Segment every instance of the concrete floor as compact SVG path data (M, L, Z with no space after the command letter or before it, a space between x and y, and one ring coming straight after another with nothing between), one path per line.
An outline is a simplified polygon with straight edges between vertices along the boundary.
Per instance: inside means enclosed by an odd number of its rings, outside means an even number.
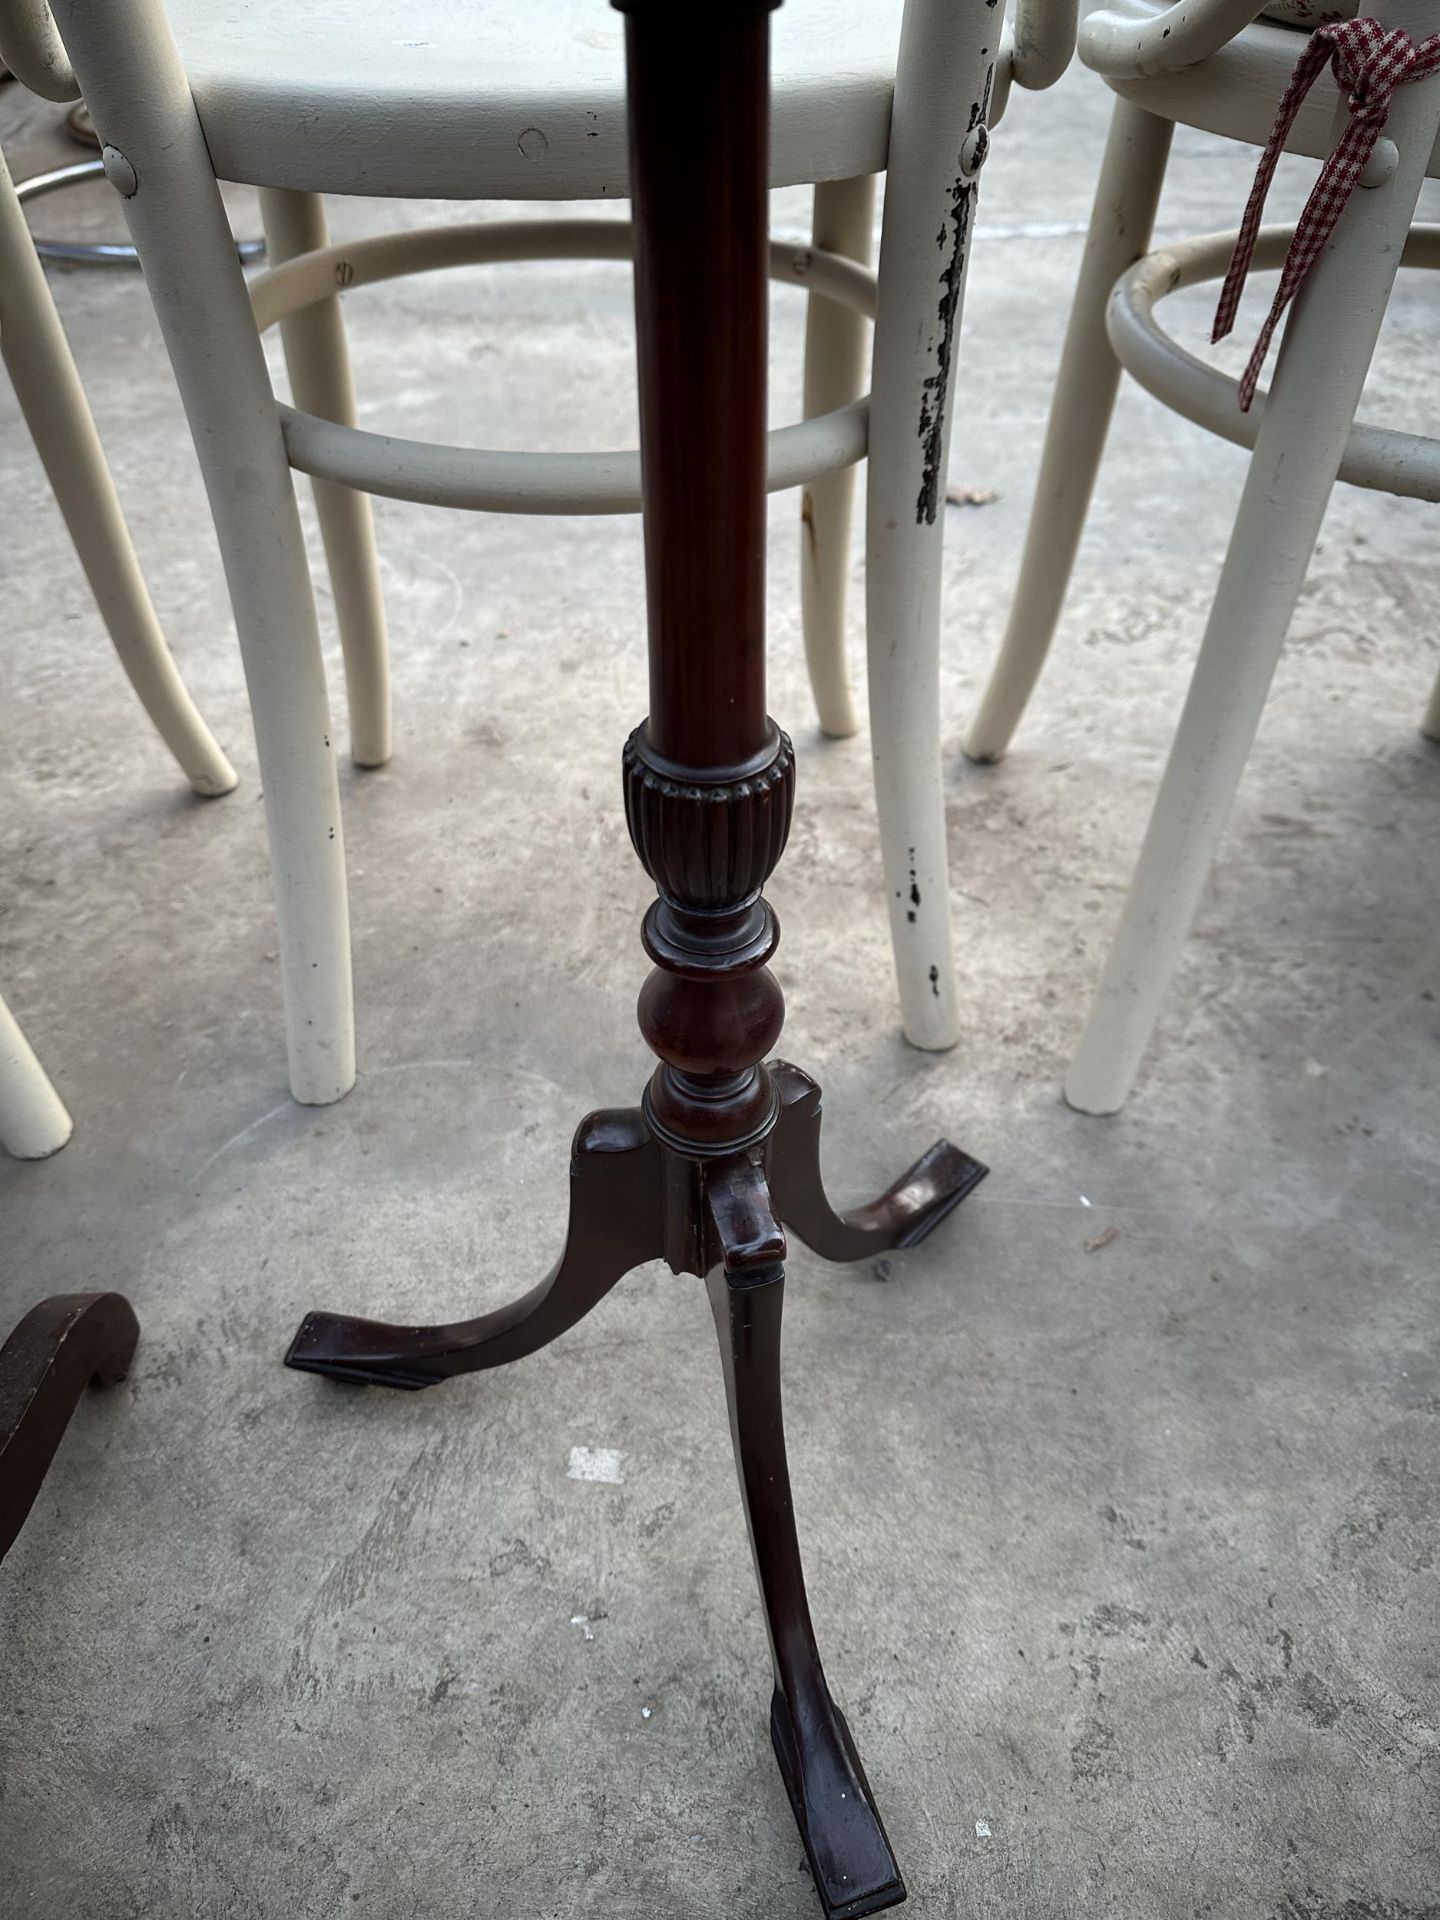
M768 1682L707 1311L699 1284L645 1269L549 1352L433 1395L361 1395L280 1369L285 1342L311 1304L424 1320L473 1312L528 1285L556 1244L570 1130L588 1106L633 1100L647 1068L631 1015L646 887L624 837L617 750L645 706L638 526L465 517L376 504L394 644L398 752L383 774L344 768L362 1074L345 1103L302 1111L287 1100L260 801L236 650L197 476L141 284L122 273L68 272L54 281L177 656L243 778L225 801L192 801L125 690L8 394L0 390L4 597L0 979L77 1117L73 1144L44 1165L0 1164L0 1324L50 1290L123 1287L144 1327L130 1382L84 1404L0 1583L0 1913L11 1916L562 1917L788 1920L819 1913L765 1734ZM1133 1102L1115 1121L1078 1118L1056 1092L1133 863L1238 494L1243 458L1126 391L1055 661L1010 759L976 770L957 745L1004 617L1106 109L1102 88L1076 74L1051 98L1019 100L996 145L974 264L951 477L1000 497L951 514L944 712L965 1035L948 1057L913 1053L897 1037L865 740L821 742L799 652L793 498L773 506L772 705L801 754L797 830L772 890L785 928L786 1051L826 1083L829 1174L842 1201L879 1187L942 1130L993 1164L993 1178L945 1229L882 1276L793 1257L787 1380L793 1471L820 1637L921 1916L1411 1920L1440 1913L1435 1807L1439 1388L1433 1292L1440 1214L1440 1024L1436 948L1440 758L1416 733L1437 656L1435 517L1420 506L1346 492L1336 498L1220 865ZM618 267L470 270L355 297L354 356L370 419L405 433L516 444L623 444L634 432L628 283ZM1395 300L1368 411L1407 424L1440 417L1432 292L1412 279ZM1182 134L1161 225L1175 233L1234 223L1253 156ZM17 173L64 155L53 111L4 89L0 126ZM774 417L795 417L801 303L777 295ZM52 232L107 228L116 212L99 193L44 209ZM567 1477L572 1446L623 1451L623 1485ZM362 201L333 210L341 233L423 214ZM803 231L806 195L779 196L776 227ZM1204 296L1180 310L1188 338L1203 338Z

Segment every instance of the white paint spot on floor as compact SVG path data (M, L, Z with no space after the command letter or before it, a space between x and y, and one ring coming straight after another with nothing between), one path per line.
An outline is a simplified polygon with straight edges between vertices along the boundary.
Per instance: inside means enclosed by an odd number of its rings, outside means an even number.
M978 1819L975 1823L975 1836L980 1839L987 1839L992 1837L990 1824L985 1819Z
M616 1449L575 1446L570 1449L566 1475L573 1480L614 1484L624 1484L624 1453Z
M1079 1196L1080 1204L1086 1208L1091 1208L1093 1204L1089 1198L1082 1194Z
M572 1626L581 1630L583 1638L587 1643L595 1641L595 1635L588 1616L581 1613L572 1616L570 1622Z
M641 1707L641 1717L646 1720L652 1717L652 1709L648 1706Z

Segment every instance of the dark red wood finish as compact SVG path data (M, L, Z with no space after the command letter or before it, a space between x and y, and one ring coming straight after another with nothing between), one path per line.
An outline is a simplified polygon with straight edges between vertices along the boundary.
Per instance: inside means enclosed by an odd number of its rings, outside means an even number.
M765 701L764 598L768 191L768 6L739 3L695 7L658 2L625 8L645 535L651 644L648 742L658 759L690 769L737 769L767 754L772 742Z
M787 1225L824 1256L848 1261L916 1243L985 1176L982 1165L941 1140L876 1203L841 1216L828 1204L819 1175L820 1088L797 1068L767 1059L783 1027L783 996L768 967L779 929L761 890L783 852L794 798L792 744L766 715L763 625L768 10L765 0L731 0L693 9L668 0L616 0L627 16L652 711L625 746L622 775L631 841L658 891L642 932L653 969L639 996L639 1025L659 1063L637 1109L590 1115L575 1138L567 1246L549 1278L511 1306L469 1321L419 1329L316 1312L297 1331L286 1364L339 1378L412 1389L523 1357L562 1333L600 1301L628 1269L654 1258L707 1280L720 1339L734 1444L775 1670L770 1735L828 1920L856 1920L904 1899L903 1883L847 1726L828 1689L811 1623L790 1495L780 1395L780 1327Z
M0 1559L9 1550L28 1515L77 1404L89 1383L112 1384L125 1377L138 1339L138 1322L127 1300L117 1292L49 1296L29 1311L0 1348Z

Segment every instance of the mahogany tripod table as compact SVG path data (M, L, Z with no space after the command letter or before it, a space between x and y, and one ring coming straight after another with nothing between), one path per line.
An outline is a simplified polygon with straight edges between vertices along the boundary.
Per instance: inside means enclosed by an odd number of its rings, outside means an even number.
M847 1726L826 1684L811 1622L791 1503L781 1406L780 1343L787 1228L830 1260L853 1261L917 1242L985 1176L980 1163L941 1140L875 1203L841 1215L825 1199L819 1168L820 1088L799 1068L766 1059L782 1031L783 994L767 966L778 942L777 922L761 891L784 849L793 803L794 749L766 712L764 625L769 0L714 0L703 9L663 0L617 0L626 21L650 671L650 714L623 749L624 796L631 842L658 890L641 935L653 968L638 998L639 1028L660 1062L637 1108L596 1112L582 1120L572 1149L569 1230L559 1264L529 1295L477 1319L421 1329L312 1312L286 1354L289 1366L352 1381L414 1389L525 1357L567 1331L637 1265L657 1258L706 1281L720 1339L735 1452L774 1662L771 1737L824 1909L831 1920L855 1920L904 1899L904 1885Z

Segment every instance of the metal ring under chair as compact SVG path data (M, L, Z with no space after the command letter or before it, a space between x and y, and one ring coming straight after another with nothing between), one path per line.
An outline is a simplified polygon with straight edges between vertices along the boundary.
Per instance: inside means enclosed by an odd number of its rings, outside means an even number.
M418 503L484 511L568 515L638 512L642 501L638 451L563 453L473 449L392 437L332 422L281 404L279 410L287 453L295 469L365 492ZM262 333L290 315L341 291L425 270L483 263L568 259L630 259L630 224L606 218L475 223L405 231L315 250L257 276L249 288L257 323ZM770 432L767 488L775 493L856 463L868 450L869 395L828 413ZM770 275L874 317L876 276L852 260L800 244L771 241Z
M1235 378L1192 355L1161 330L1154 316L1155 303L1174 292L1224 276L1236 241L1234 232L1188 239L1147 254L1121 277L1111 294L1105 319L1116 358L1140 385L1173 411L1236 445L1254 449L1268 395L1258 390L1250 410L1243 413L1237 403ZM1440 501L1440 439L1358 423L1352 427L1338 477L1346 483L1430 502ZM1415 224L1411 229L1401 256L1402 268L1440 269L1440 225ZM1254 272L1280 268L1295 230L1290 224L1262 228L1253 257Z
M36 252L43 258L78 264L135 267L140 263L133 244L117 242L66 242L31 236ZM22 204L75 185L105 178L103 160L95 158L52 169L15 182L16 197ZM242 262L249 263L264 257L266 247L262 239L236 241L237 252Z

